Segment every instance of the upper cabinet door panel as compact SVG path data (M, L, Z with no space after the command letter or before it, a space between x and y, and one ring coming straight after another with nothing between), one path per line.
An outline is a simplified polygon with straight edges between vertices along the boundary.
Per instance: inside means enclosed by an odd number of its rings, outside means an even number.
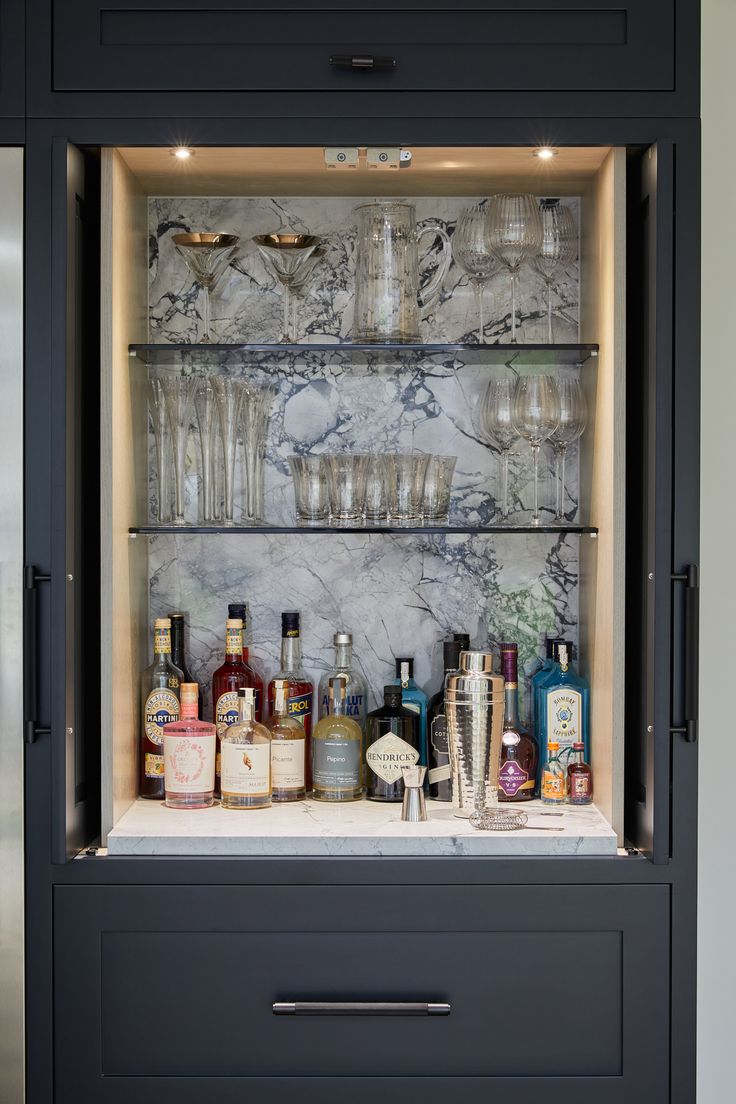
M260 0L220 0L213 6L199 0L53 0L53 92L156 92L373 91L414 92L426 90L462 92L539 91L582 92L671 92L675 86L675 0L533 0L521 5L504 0L464 0L460 8L443 0L378 4L368 0L325 0L318 6L306 6L295 0L277 0L272 6Z
M23 0L3 0L0 4L0 117L21 119L25 114L25 6Z

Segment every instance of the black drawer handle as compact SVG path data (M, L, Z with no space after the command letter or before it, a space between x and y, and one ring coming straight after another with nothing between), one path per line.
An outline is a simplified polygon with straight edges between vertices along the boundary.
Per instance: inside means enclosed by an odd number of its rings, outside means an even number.
M430 1016L434 1015L447 1016L451 1011L451 1005L446 1002L365 1002L303 1001L294 1002L273 1002L273 1011L275 1015L335 1016L340 1015L369 1016Z
M339 54L330 56L329 61L330 65L339 68L368 70L381 69L391 69L396 67L396 58L388 56L362 55Z
M699 687L699 581L697 564L688 564L683 572L672 574L672 581L685 583L684 636L684 724L673 726L670 730L672 734L682 735L687 742L694 743L697 739L699 711L698 707Z
M37 598L37 583L50 582L50 575L38 573L33 565L25 565L24 570L24 742L31 745L40 736L50 735L50 728L39 726L37 722L37 675L38 653Z

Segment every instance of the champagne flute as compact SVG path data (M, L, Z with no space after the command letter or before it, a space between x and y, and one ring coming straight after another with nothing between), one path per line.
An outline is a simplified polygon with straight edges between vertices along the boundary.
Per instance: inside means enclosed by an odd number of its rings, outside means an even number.
M502 519L505 523L508 519L508 481L510 452L519 435L513 423L513 404L516 385L516 379L513 375L491 379L484 394L480 407L479 428L484 439L500 451L502 480L501 494L502 504Z
M215 393L219 417L224 465L224 498L223 525L234 526L234 485L235 463L240 417L245 385L242 381L216 375L212 380Z
M552 317L551 288L553 279L563 273L566 267L577 258L578 247L576 222L570 208L560 205L559 199L541 199L540 204L540 214L542 225L542 242L538 253L530 261L531 267L546 284L547 299L548 343L552 344Z
M195 397L195 407L199 431L201 462L202 500L202 518L205 523L210 524L214 518L214 453L216 438L217 403L214 387L209 379L203 377L199 381Z
M454 261L467 276L475 292L479 319L478 336L478 343L482 345L484 338L483 294L485 286L500 269L500 264L496 257L488 248L486 242L486 225L487 213L485 204L476 204L465 209L458 220L452 239L452 253Z
M156 521L160 524L164 524L168 518L168 487L166 450L167 428L168 417L166 403L166 397L161 379L154 378L147 381L147 391L148 403L155 439L158 495Z
M489 197L486 230L487 246L505 268L509 271L512 286L511 333L511 343L516 343L516 294L519 271L522 265L530 260L540 249L542 242L542 225L537 198L528 194L500 194Z
M539 474L539 451L541 444L548 439L558 426L560 419L560 401L559 392L555 381L550 375L541 375L520 377L516 386L513 403L513 423L520 436L529 441L532 450L534 483L534 508L531 524L537 527L541 524L539 509L538 480Z
M555 454L556 468L557 502L555 521L562 523L565 519L564 509L566 453L568 447L582 436L587 424L587 405L583 390L578 380L571 377L564 377L558 381L560 405L560 417L558 425L549 438Z
M162 384L165 393L174 460L175 490L175 508L173 524L179 526L186 525L184 516L185 498L185 461L195 393L199 382L196 377L182 375L177 377L163 380Z

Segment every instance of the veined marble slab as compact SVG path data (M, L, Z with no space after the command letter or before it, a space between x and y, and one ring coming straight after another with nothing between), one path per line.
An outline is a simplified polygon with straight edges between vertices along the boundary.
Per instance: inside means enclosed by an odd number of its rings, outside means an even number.
M224 810L219 805L205 810L182 811L169 809L157 802L139 800L127 811L107 838L109 855L276 856L487 856L616 855L617 845L615 832L595 806L565 809L561 816L548 816L549 808L536 801L524 805L530 826L514 832L481 832L455 816L445 803L428 802L429 821L419 824L401 822L401 805L362 801L335 806L310 800L249 811ZM561 826L562 831L543 830Z

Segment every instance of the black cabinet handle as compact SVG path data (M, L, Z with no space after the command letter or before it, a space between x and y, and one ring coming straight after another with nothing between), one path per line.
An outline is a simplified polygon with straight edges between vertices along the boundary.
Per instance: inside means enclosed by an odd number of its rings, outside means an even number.
M24 644L23 648L24 662L24 721L23 730L25 743L30 744L34 743L38 736L50 735L50 728L37 726L37 674L38 652L37 599L37 584L50 581L50 575L38 573L33 565L25 565L24 570L24 630L23 634Z
M688 564L684 572L672 574L673 581L685 583L684 634L684 724L671 727L671 733L682 735L688 743L696 743L698 724L699 672L699 580L697 564Z
M388 56L362 55L338 54L329 56L329 64L334 67L341 68L366 70L385 69L393 69L396 65L396 58Z
M435 1015L448 1016L451 1011L451 1005L446 1002L373 1002L297 1001L293 1002L273 1002L273 1011L274 1015L337 1016L347 1015L360 1016L430 1016Z

